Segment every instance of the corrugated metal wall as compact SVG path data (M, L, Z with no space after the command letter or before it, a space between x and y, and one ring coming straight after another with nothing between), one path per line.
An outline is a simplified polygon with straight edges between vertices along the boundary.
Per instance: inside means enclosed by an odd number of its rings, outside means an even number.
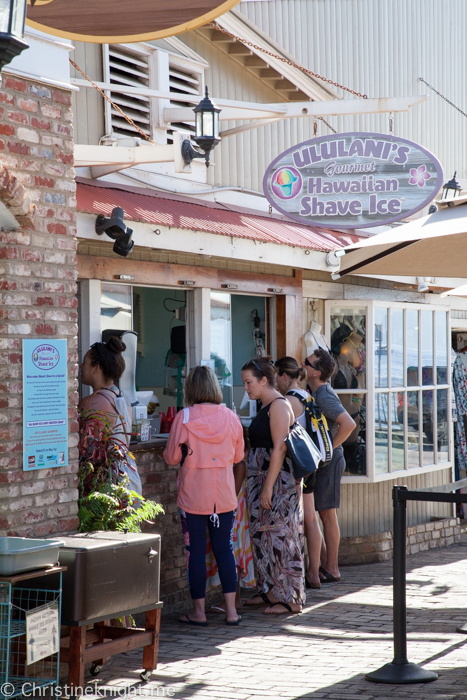
M395 115L395 134L415 141L430 149L439 159L450 178L456 169L460 178L467 178L467 119L419 81L421 76L463 110L467 112L467 84L465 80L466 56L467 3L456 0L302 0L282 0L265 2L243 2L236 8L309 68L371 97L399 96L425 94L431 96L429 101L412 109L410 113ZM362 117L330 117L329 122L339 131L375 131L385 133L389 130L387 115L370 115ZM327 129L320 123L318 135L326 135ZM352 95L342 93L347 98Z
M295 143L311 138L313 131L313 123L308 119L290 119L284 121L228 137L217 146L213 154L215 166L209 169L208 176L210 184L217 186L235 185L262 192L262 180L267 166L275 156ZM278 94L258 78L253 77L248 71L217 49L218 48L199 34L192 32L181 36L182 41L208 61L210 66L204 76L212 96L249 102L276 103L282 101ZM221 129L227 130L244 122L228 122L221 123Z

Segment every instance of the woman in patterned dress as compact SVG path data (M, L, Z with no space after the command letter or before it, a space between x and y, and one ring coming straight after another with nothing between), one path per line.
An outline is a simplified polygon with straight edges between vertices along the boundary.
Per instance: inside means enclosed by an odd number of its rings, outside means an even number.
M250 399L259 399L262 403L262 408L252 422L249 431L251 446L247 470L247 492L250 532L259 594L247 602L251 605L268 604L264 614L283 614L300 612L305 601L303 549L304 545L303 512L301 492L295 479L290 461L286 453L285 439L294 420L294 415L289 402L274 388L276 369L269 358L257 358L245 364L242 369L242 381Z

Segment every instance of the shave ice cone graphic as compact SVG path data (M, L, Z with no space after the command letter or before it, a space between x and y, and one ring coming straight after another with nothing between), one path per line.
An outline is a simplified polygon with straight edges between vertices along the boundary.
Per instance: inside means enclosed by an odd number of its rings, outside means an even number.
M292 199L300 193L302 186L302 178L300 172L296 169L292 167L282 167L275 172L271 182L271 187L275 195L281 199Z

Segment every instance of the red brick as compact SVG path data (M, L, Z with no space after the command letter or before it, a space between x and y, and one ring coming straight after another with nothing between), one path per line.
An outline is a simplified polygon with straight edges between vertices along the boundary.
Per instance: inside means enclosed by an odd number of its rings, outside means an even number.
M26 145L21 143L15 142L11 142L9 141L7 146L9 151L15 153L17 153L23 155L29 155L29 146Z
M18 249L13 247L9 247L5 246L6 247L0 247L0 259L9 259L11 260L18 259L19 255L18 254Z
M10 110L9 110L7 114L9 120L12 121L23 124L29 124L29 120L27 115L22 112L17 112Z
M37 297L33 303L37 306L52 306L54 305L54 301L52 297Z
M63 135L72 136L72 130L70 126L58 123L54 125L54 129L55 133Z
M18 353L9 353L8 355L8 359L9 363L13 364L17 364L22 362L22 355Z
M52 189L53 188L55 183L53 178L46 178L38 176L35 176L34 180L36 188L37 187L46 187L50 189Z
M31 262L41 262L42 257L41 254L37 251L32 250L28 248L24 249L22 249L21 254L21 259Z
M45 130L50 131L51 125L49 121L37 119L36 117L32 117L31 122L31 126L41 130Z
M60 151L56 153L56 159L66 164L73 164L73 155L71 154L66 154Z
M48 224L47 227L47 231L50 233L57 235L66 235L67 231L66 227L63 224L57 223L53 224Z
M7 90L14 90L20 92L26 92L27 88L26 82L10 77L5 77L2 82L2 86Z
M77 517L61 520L59 521L60 531L63 532L69 532L77 530L79 526L79 518Z
M75 298L70 298L59 296L58 301L58 303L60 307L71 308L77 308L78 304L78 300Z
M5 124L0 124L0 134L8 136L11 136L15 134L15 129L16 128L11 125Z
M8 93L1 91L0 92L0 102L5 103L10 105L14 105L14 96Z
M46 523L42 523L37 525L36 529L36 536L43 537L57 532L57 525L51 521Z
M52 93L52 97L53 101L70 106L72 102L71 97L71 95L67 92L61 92L57 90L53 90Z
M46 323L38 324L35 328L35 333L38 335L45 335L43 336L51 335L55 335L55 330L51 325Z
M34 113L38 111L38 103L34 100L22 98L18 96L16 105L19 109L30 112ZM1 98L0 96L0 101L2 101Z

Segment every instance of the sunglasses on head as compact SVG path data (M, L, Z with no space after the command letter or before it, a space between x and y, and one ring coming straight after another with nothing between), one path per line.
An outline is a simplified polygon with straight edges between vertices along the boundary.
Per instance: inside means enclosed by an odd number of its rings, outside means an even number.
M307 359L309 358L306 358L304 362L304 364L316 370L320 369L318 368Z

